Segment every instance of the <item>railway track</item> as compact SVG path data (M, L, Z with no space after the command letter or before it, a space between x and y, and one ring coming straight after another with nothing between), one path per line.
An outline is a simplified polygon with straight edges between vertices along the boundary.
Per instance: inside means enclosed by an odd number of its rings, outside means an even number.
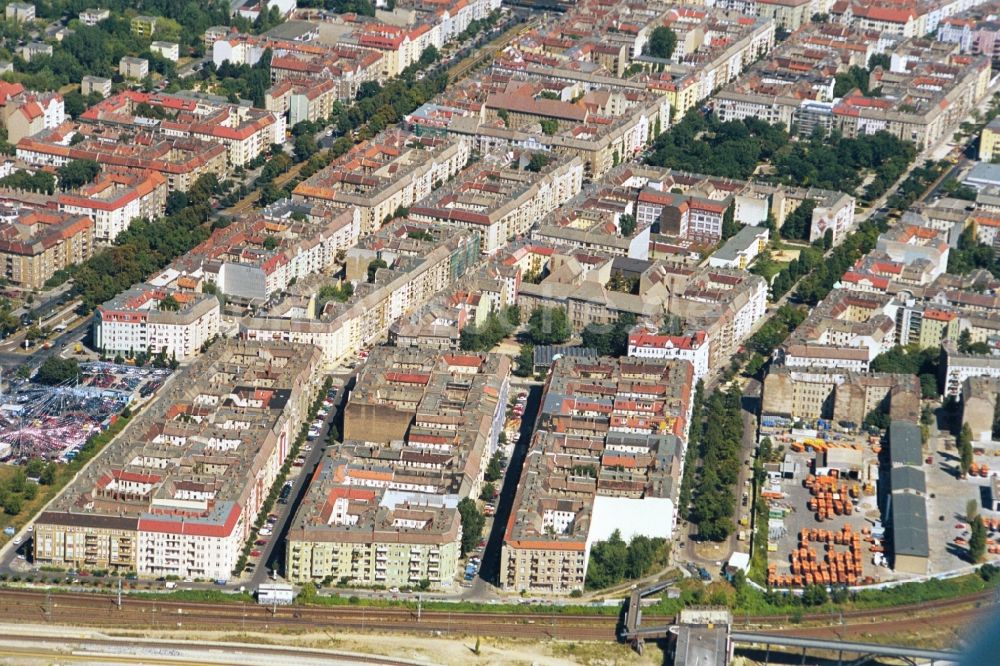
M401 607L384 608L363 606L290 606L273 608L252 604L190 602L163 599L143 599L125 596L120 608L114 595L99 593L47 593L43 590L0 590L0 606L5 609L7 617L20 622L119 628L157 628L210 627L222 630L265 631L281 628L302 631L341 628L406 632L432 632L457 635L474 634L503 637L554 638L569 640L616 640L617 616L546 613L521 614L475 611L423 611L418 618L417 609ZM799 635L847 635L869 631L874 623L882 629L893 625L908 626L927 621L928 613L935 623L945 616L980 617L994 610L995 593L985 592L962 597L881 609L793 615L734 617L734 625L743 628L760 628ZM670 624L672 617L650 615L642 618L646 626ZM817 627L799 626L816 623L824 625Z
M93 594L47 594L30 591L2 591L0 601L8 617L23 622L125 628L160 628L209 627L222 630L268 631L278 628L304 631L337 628L390 630L401 632L437 632L443 634L477 634L502 637L557 638L568 640L615 640L616 618L605 616L583 616L552 614L518 615L497 613L428 611L417 617L416 609L400 608L342 607L278 607L274 609L253 604L216 604L124 598L120 609L113 596Z

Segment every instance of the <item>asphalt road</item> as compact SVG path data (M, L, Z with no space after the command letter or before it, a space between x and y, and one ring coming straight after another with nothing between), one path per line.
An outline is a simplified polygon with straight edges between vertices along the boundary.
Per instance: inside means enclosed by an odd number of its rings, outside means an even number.
M273 534L267 538L267 543L259 548L262 556L248 560L257 566L249 580L243 583L251 590L256 590L259 585L267 580L272 571L277 571L280 579L285 571L284 564L286 551L284 546L289 526L309 486L309 482L328 446L330 427L335 422L342 423L341 414L348 392L345 388L349 382L353 383L354 375L341 378L345 384L335 387L337 391L333 406L325 418L319 436L312 441L312 450L303 456L305 461L302 467L292 467L290 478L293 484L286 503L276 502L270 513L277 514L277 520L272 528ZM253 536L254 540L266 537Z
M479 571L472 588L467 589L463 597L473 599L486 597L493 591L491 585L500 586L500 558L504 535L520 480L523 466L541 403L542 384L512 384L511 393L516 395L518 391L528 390L528 399L521 421L520 437L514 448L506 470L500 495Z
M32 368L36 368L42 364L46 358L62 352L72 346L76 342L82 341L89 333L91 318L85 318L80 320L73 326L50 340L52 348L46 349L39 345L29 352L22 352L10 350L0 351L0 366L3 370L5 376L13 372L19 367L28 363Z

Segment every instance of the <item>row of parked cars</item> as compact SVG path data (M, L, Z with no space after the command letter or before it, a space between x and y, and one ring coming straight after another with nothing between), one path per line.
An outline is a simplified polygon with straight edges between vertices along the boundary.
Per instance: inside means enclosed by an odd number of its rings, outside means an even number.
M311 423L307 435L307 440L312 441L319 437L326 420L334 406L337 393L337 389L333 388L328 391L319 410L318 410L316 419Z
M466 566L464 577L464 579L461 584L462 587L472 587L472 582L478 572L482 560L477 556L472 556L469 560Z

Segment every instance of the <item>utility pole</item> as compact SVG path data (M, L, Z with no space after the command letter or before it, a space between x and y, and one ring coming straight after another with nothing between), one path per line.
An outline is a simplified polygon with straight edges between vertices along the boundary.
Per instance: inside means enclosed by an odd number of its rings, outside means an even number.
M422 602L422 595L418 594L417 597L418 604L417 613L417 622L419 622L421 618Z
M122 604L122 583L120 575L118 581L117 602L117 606L120 611Z

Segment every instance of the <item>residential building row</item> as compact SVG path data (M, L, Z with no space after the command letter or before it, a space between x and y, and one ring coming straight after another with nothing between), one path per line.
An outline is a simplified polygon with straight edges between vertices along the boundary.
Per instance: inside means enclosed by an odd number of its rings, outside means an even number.
M224 341L216 344L167 383L154 401L134 416L122 432L107 445L98 458L79 474L37 518L32 541L34 560L46 566L133 573L145 577L179 576L225 580L230 577L316 394L320 353L316 348L277 342Z
M215 295L147 284L141 284L132 287L97 308L94 314L92 327L94 346L104 354L114 356L119 354L131 357L137 353L162 354L168 359L184 360L198 352L204 345L214 339L220 333L220 301Z
M304 204L283 200L261 210L259 214L247 216L213 232L209 238L174 261L159 277L165 281L172 282L187 280L199 285L206 284L235 302L261 304L293 283L311 275L332 270L341 256L355 246L359 239L360 217L357 209Z
M767 54L775 46L775 22L767 18L754 18L743 12L708 6L693 6L662 2L647 3L641 7L629 2L604 3L593 0L577 3L560 17L518 37L494 61L494 71L548 76L589 89L606 86L618 89L636 91L646 90L660 94L679 117L710 97L718 88L736 80L747 67ZM646 54L650 36L657 27L668 27L676 37L676 45L670 58L656 58Z
M340 99L351 99L359 84L366 80L386 81L418 61L428 47L440 48L466 30L473 21L484 19L500 8L499 0L420 0L395 4L392 8L378 7L374 16L351 13L340 13L318 9L303 9L295 12L294 20L275 27L259 37L241 34L223 26L208 29L204 37L206 48L210 49L216 66L228 61L235 65L256 63L265 50L272 49L272 80L281 81L281 70L298 71L316 79L331 78L341 90Z
M285 117L269 111L224 102L208 96L125 91L96 103L79 116L79 120L100 127L106 126L155 132L166 136L197 139L225 146L230 168L242 167L275 145L285 142Z
M582 161L577 157L568 158L543 152L512 151L487 155L464 170L448 184L438 189L409 208L410 219L479 231L483 253L494 255L513 240L526 236L535 224L566 203L581 191L584 171Z
M694 268L657 261L644 261L582 252L574 248L528 243L512 249L501 258L502 265L519 268L521 279L517 292L517 302L523 312L530 312L538 307L554 307L566 310L573 331L581 331L589 325L614 325L622 315L633 315L638 322L670 330L673 337L689 336L707 343L708 369L714 370L728 363L766 312L767 286L763 278L738 270L719 268ZM649 350L636 356L665 358L669 354ZM665 348L671 342L667 339L654 343ZM699 376L703 376L704 366L699 364Z
M466 276L451 288L434 297L427 304L395 321L389 328L388 343L398 347L412 347L424 349L457 350L461 348L461 334L466 325L485 326L491 314L503 312L507 308L517 304L518 287L521 281L519 270L491 262Z
M891 296L858 292L842 289L833 291L809 313L807 317L774 353L775 360L780 365L796 369L815 368L849 370L857 372L867 371L873 359L896 345L896 317L899 305Z
M0 219L9 222L15 221L20 214L33 210L52 213L57 211L71 215L89 217L93 222L93 237L94 241L111 242L136 219L156 219L164 213L167 194L167 182L161 173L141 170L105 169L91 182L74 189L67 189L49 194L7 189L0 192L0 201L4 207ZM8 175L14 172L15 161L11 160L1 174Z
M59 167L76 160L92 160L107 168L158 172L166 178L168 192L186 191L203 175L212 174L221 180L228 174L228 151L224 144L192 137L176 137L145 130L98 126L67 121L58 127L20 140L16 149L17 158L34 167Z
M324 367L331 368L356 356L358 352L386 338L392 323L416 310L478 266L480 258L480 240L477 232L440 228L399 218L346 252L346 278L353 286L353 292L345 302L331 300L313 317L308 308L292 307L304 300L306 304L316 292L316 282L295 285L290 296L240 321L239 332L241 337L253 340L279 340L316 345L322 350Z
M554 362L543 393L541 410L524 465L501 548L499 580L502 589L514 592L566 594L583 589L591 547L617 530L626 542L636 535L669 539L676 525L676 501L683 469L693 396L693 370L690 362L629 359L563 357Z
M868 88L880 91L874 95L856 88L836 98L832 95L836 75L847 71L854 61L843 58L843 44L830 45L836 28L824 26L810 26L797 33L766 60L753 67L746 76L719 92L711 103L720 120L727 121L754 117L783 124L801 136L810 136L818 127L828 133L835 131L852 138L883 130L920 147L928 147L947 137L986 95L991 74L989 57L961 54L959 46L920 38L911 38L896 44L888 44L877 52L889 56L890 67L876 66L870 75ZM853 45L871 38L866 31L849 36ZM871 53L870 42L864 53Z
M763 434L787 427L800 419L811 423L822 418L852 429L861 426L870 413L888 407L891 419L919 419L922 393L919 379L916 375L904 374L857 372L853 370L820 368L797 368L784 366L771 368L764 381L761 413Z
M295 187L293 194L294 200L354 207L360 212L360 235L370 234L396 215L430 194L436 187L460 173L469 160L470 148L466 141L450 138L422 137L404 130L391 129L356 145L347 153Z
M609 87L591 87L579 82L568 82L552 76L516 73L491 72L451 86L435 100L419 108L404 119L413 130L445 132L470 142L473 149L482 153L520 149L551 151L583 160L585 175L596 180L621 163L631 160L647 147L658 134L668 128L671 118L670 104L663 95L643 90L619 90Z
M344 441L329 447L292 522L286 544L287 577L295 583L333 581L359 585L418 586L423 580L436 590L453 588L461 555L462 525L457 506L462 499L480 497L489 460L497 448L508 404L510 361L506 356L379 347L374 350L361 371L344 410Z
M746 227L766 227L771 219L779 230L794 212L807 201L813 206L809 221L809 242L822 239L830 231L834 245L839 244L856 225L854 197L837 191L814 188L803 188L714 177L701 174L629 164L608 177L609 184L617 188L626 187L635 191L637 223L641 226L652 226L651 244L654 248L660 243L684 240L713 245L722 239L724 219L728 213L736 224Z
M155 220L165 213L168 188L167 180L161 172L149 171L103 170L94 182L86 184L76 191L70 191L59 194L56 199L59 210L68 213L89 216L94 222L94 240L111 242L137 219Z

